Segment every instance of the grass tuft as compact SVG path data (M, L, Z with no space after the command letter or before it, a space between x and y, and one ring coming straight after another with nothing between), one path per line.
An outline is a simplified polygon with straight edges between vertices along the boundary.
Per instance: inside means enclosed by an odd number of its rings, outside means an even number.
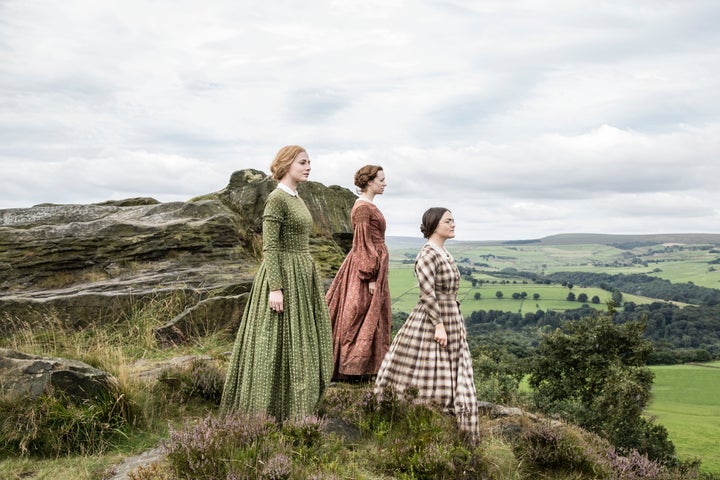
M57 457L62 455L77 454L81 455L102 453L110 449L118 438L125 438L128 430L141 421L141 416L136 406L122 393L103 395L90 399L77 400L51 392L35 398L5 399L0 400L0 456L4 457L17 455L22 456Z
M164 394L170 401L187 402L194 398L216 406L220 405L225 379L225 372L214 362L202 359L196 359L188 366L177 366L164 369L159 376L157 386L160 394Z

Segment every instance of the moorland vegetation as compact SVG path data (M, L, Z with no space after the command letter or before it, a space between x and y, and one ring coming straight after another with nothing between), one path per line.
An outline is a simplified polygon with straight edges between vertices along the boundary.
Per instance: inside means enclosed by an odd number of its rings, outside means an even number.
M696 237L677 235L671 239L662 236L649 242L646 236L625 238L620 243L615 236L588 236L589 244L572 244L563 237L556 243L546 240L534 242L459 242L449 247L460 265L463 278L460 294L461 308L465 314L470 344L486 354L475 359L476 367L495 372L494 381L479 382L479 396L492 394L482 389L493 383L496 391L510 395L518 382L526 381L538 359L538 354L554 332L598 318L599 311L618 328L636 328L651 348L644 357L644 365L679 365L716 360L720 352L720 310L718 306L720 274L716 269L720 252L716 243L698 245ZM712 399L695 406L698 392L708 389L699 384L689 389L687 382L677 382L678 395L666 403L663 396L653 412L672 422L673 439L679 438L682 452L706 452L712 471L720 471L708 439L718 435L718 431L708 431L707 422L694 422L696 414L712 423ZM404 241L394 247L391 277L395 287L393 305L400 323L411 299L417 295L411 272L413 252ZM551 371L551 363L533 374L538 378ZM672 385L660 385L661 393L673 389ZM566 352L578 366L582 359ZM713 375L717 369L708 368L707 375ZM702 243L718 238L702 237ZM586 330L592 331L593 320ZM584 424L576 415L574 421Z
M574 479L711 479L697 459L680 461L663 427L641 417L653 378L643 362L651 348L636 324L615 325L605 313L583 323L569 323L545 339L529 369L534 392L522 392L520 372L491 357L495 352L475 348L474 357L480 394L495 401L483 403L480 445L465 443L452 418L428 405L417 404L411 396L400 397L388 390L379 402L370 385L334 385L328 390L317 415L280 424L262 415L220 417L217 410L232 333L219 331L197 339L194 344L170 349L157 344L151 328L162 320L162 309L145 307L123 322L93 332L72 330L50 317L45 329L19 330L1 342L3 347L76 357L115 374L120 386L114 397L76 404L71 399L43 396L31 401L0 401L1 431L0 474L3 478L110 479L119 460L155 447L162 453L157 459L134 469L128 478L142 480L255 478L462 479L518 479L541 478ZM188 365L165 367L154 380L142 379L133 374L139 357L157 360L187 354L199 357ZM596 335L589 341L587 327Z
M667 362L683 361L683 355L705 351L709 359L718 357L715 338L702 333L712 329L715 305L698 303L707 293L682 284L686 303L648 295L647 289L638 303L633 289L611 277L592 284L590 278L552 276L564 272L609 268L632 271L591 272L623 275L652 267L643 274L657 277L682 261L667 256L646 267L632 259L655 248L629 241L623 247L591 248L593 258L603 258L603 265L585 261L579 267L552 255L532 253L533 245L513 244L491 253L458 249L464 276L463 310L467 317L479 398L484 401L480 445L467 444L458 433L453 419L431 407L387 392L379 402L369 385L332 385L315 416L279 424L263 415L219 417L217 408L233 332L220 328L199 329L203 332L184 345L161 344L153 332L187 305L186 299L169 297L136 305L137 309L94 328L76 328L51 313L44 317L42 327L17 323L11 332L0 339L0 347L31 353L78 359L110 373L118 379L118 389L111 397L76 403L73 399L47 395L32 399L2 399L0 409L0 478L112 479L122 459L153 450L158 456L131 471L128 478L142 480L187 478L360 479L482 478L489 479L716 479L717 475L703 466L702 458L680 458L666 428L644 413L652 397L654 375L649 365L660 347L670 352ZM516 318L518 305L534 295L527 286L548 282L564 294L565 309L537 310ZM188 356L195 359L188 364L164 366L155 377L139 376L140 364L165 365L169 359ZM593 285L610 296L578 305L579 289ZM509 289L502 299L493 294L511 287L527 289L527 297L514 298ZM708 258L703 267L709 269L718 252L713 248L692 251ZM409 269L406 253L396 252L394 267ZM484 310L476 307L490 301L511 307ZM394 325L401 323L408 311L394 308ZM397 288L398 293L418 297L410 288ZM688 250L673 249L666 255L686 255ZM530 261L522 265L513 259L523 256ZM714 281L713 271L706 273L706 282ZM484 288L491 288L493 299L487 298ZM572 301L566 294L578 292Z

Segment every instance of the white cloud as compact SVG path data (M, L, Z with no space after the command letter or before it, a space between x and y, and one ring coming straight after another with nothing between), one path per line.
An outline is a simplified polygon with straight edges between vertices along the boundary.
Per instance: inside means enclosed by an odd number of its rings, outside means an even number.
M172 1L113 3L71 0L61 3L10 1L0 3L0 209L42 203L89 203L127 196L152 196L162 201L181 200L223 188L234 170L251 167L265 170L279 147L293 142L307 146L313 162L313 180L352 188L352 174L364 163L382 164L390 186L379 203L387 215L390 234L416 235L420 215L428 206L447 205L458 219L458 235L478 239L532 238L560 232L595 231L610 233L676 231L720 231L716 179L720 174L720 71L719 5L711 0L619 2L608 0L586 4L561 0L548 2L375 0L361 3L330 0L296 5L290 2Z

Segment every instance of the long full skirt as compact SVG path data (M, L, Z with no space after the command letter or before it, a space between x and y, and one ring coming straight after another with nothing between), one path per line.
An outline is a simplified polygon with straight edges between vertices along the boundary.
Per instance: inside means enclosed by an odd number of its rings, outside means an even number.
M443 319L448 338L448 348L443 348L434 340L435 328L422 308L418 306L412 312L396 335L378 373L375 386L375 392L380 395L388 385L401 394L411 387L417 388L419 399L437 404L443 411L456 415L459 429L476 441L479 436L479 427L477 399L470 353L466 338L465 328L460 315ZM446 305L445 309L457 309L457 305L453 300L454 305Z
M376 374L389 347L391 335L391 315L390 296L387 273L388 269L388 260L387 251L385 248L381 257L374 295L370 295L367 280L362 279L358 273L359 268L352 251L341 266L326 296L330 312L332 324L334 351L334 380L343 380L358 376L371 376Z
M282 260L284 281L284 313L278 313L270 309L268 303L269 290L265 265L261 264L255 279L237 336L228 369L221 405L221 411L239 411L249 413L265 412L279 420L307 415L314 412L323 393L330 382L332 373L332 350L330 322L321 282L310 254L285 253Z

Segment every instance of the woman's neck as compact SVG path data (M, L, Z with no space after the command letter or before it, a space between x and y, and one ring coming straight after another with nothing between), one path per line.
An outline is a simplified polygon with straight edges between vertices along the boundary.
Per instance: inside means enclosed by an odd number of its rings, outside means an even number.
M375 194L374 193L362 192L359 195L360 198L367 201L372 202L370 203L374 202L374 198Z
M280 180L280 182L288 188L293 191L297 191L298 182L296 182L286 177Z
M428 240L435 245L439 247L444 249L445 238L438 235L432 234Z

